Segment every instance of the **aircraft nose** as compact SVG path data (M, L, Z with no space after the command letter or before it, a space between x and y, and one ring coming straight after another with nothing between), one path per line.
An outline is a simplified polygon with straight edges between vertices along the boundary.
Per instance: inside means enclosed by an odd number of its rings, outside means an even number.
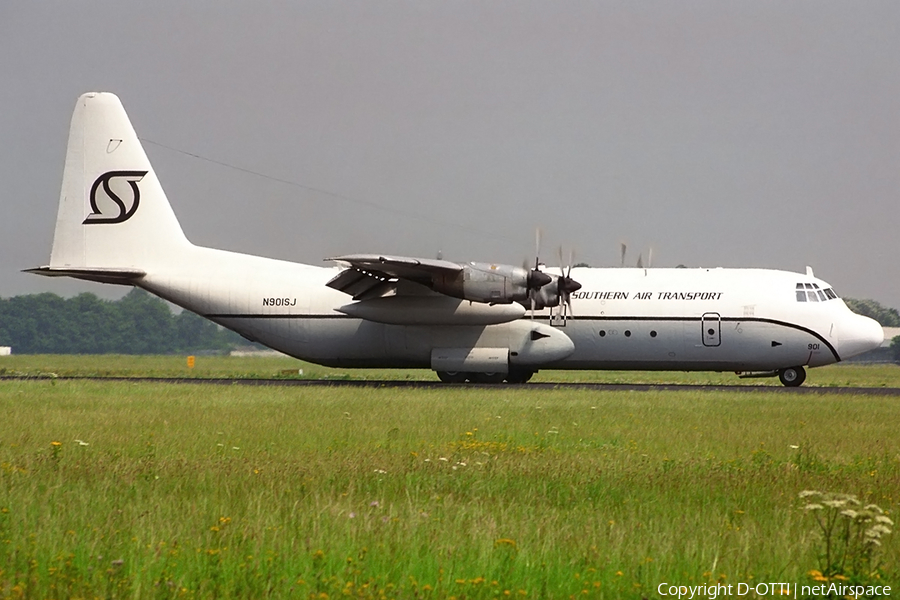
M841 359L846 359L880 347L884 339L884 331L881 325L871 318L853 314L847 320L840 329L839 348Z

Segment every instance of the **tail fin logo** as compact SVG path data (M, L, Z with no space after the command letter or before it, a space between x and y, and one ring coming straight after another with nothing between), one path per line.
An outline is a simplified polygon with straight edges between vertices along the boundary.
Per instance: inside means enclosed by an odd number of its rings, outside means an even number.
M90 201L92 213L84 220L83 224L121 223L131 218L138 209L140 201L140 192L138 183L149 171L109 171L98 177L93 183L90 193ZM110 187L110 182L115 179L121 179L128 183L131 190L131 199L124 199ZM102 210L97 197L98 191L101 186L107 199L103 200ZM110 214L118 208L118 214ZM108 214L103 214L105 209Z

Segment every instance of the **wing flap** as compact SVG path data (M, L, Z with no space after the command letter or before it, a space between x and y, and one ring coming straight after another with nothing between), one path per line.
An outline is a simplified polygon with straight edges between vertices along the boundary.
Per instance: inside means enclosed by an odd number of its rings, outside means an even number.
M359 300L389 296L396 293L396 282L385 277L362 271L353 268L349 268L341 272L325 284L327 286L352 296L354 300Z

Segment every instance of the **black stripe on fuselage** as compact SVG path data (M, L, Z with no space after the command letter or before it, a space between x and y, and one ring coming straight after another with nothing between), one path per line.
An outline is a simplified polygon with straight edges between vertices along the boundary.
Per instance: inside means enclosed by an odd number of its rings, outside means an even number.
M780 320L757 317L720 317L720 322L753 322L766 323L798 330L809 334L815 337L828 347L837 362L842 361L834 346L819 333L801 325ZM341 319L360 319L346 315L311 315L289 314L237 314L221 313L201 315L209 319L226 318L259 319L299 319L318 320ZM569 316L568 319L580 321L621 321L662 322L702 322L701 317L656 316ZM549 322L550 318L545 315L535 316L535 320ZM521 320L531 319L528 315Z
M789 322L773 319L757 317L719 317L720 322L753 322L766 323L798 330L810 334L822 342L832 353L837 362L842 361L832 344L817 332L804 326ZM569 319L581 321L627 321L658 322L662 321L675 322L703 322L701 317L671 317L661 316L657 317L639 316L570 316ZM550 321L548 316L535 316L536 320Z

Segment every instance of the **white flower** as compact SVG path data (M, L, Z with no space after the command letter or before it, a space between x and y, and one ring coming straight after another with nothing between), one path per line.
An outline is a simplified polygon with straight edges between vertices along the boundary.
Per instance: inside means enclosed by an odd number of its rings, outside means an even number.
M888 517L883 515L879 515L875 517L875 522L887 525L894 525L894 522Z

